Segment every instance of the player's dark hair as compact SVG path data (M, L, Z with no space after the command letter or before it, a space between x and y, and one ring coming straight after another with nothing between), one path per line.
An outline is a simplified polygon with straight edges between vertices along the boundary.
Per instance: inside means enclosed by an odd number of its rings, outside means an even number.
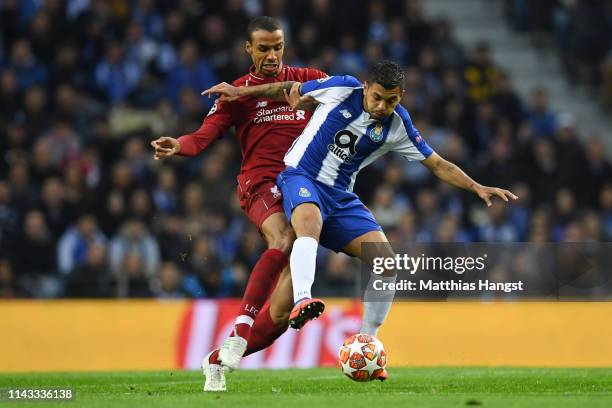
M404 71L400 65L392 61L384 60L375 64L371 70L368 79L370 83L378 83L386 89L389 90L399 87L403 90L405 86L404 85L405 74Z
M258 30L264 30L270 32L278 30L282 30L282 26L278 20L272 17L266 16L262 16L254 18L250 21L247 27L247 37L250 42L252 39L252 33Z

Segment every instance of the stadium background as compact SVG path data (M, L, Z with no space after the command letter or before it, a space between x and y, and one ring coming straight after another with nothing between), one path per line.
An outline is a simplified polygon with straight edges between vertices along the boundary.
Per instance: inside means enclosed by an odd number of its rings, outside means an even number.
M318 67L329 74L348 73L363 79L372 63L386 56L406 65L408 90L403 102L429 144L481 182L513 189L522 199L510 207L495 205L488 210L472 196L436 182L425 169L389 156L362 172L356 188L393 241L609 241L612 237L612 176L607 148L612 142L608 127L597 127L574 112L559 111L550 96L559 90L537 86L519 94L518 90L530 77L514 77L491 56L496 52L486 38L462 43L455 34L452 20L426 14L426 10L449 1L235 0L226 1L0 0L0 299L0 314L10 336L2 336L0 370L29 370L118 368L98 363L83 348L75 348L75 358L61 358L73 344L90 344L107 357L124 348L126 368L194 367L184 361L191 333L186 327L218 321L208 332L212 342L225 332L234 303L222 299L241 296L249 271L264 247L262 239L242 215L234 195L240 152L230 133L197 158L154 161L148 142L159 135L179 136L197 129L213 101L199 96L200 91L217 82L241 77L251 64L243 49L248 18L264 13L282 19L287 40L284 63ZM471 324L458 322L453 304L432 311L417 304L401 304L392 314L388 337L398 339L391 349L401 364L470 364L611 365L612 352L595 329L603 326L602 305L518 305L517 315L502 325L495 325L508 311L501 306L489 309L474 302L464 313L492 313ZM562 75L560 84L592 101L583 109L609 116L612 97L612 9L606 1L505 1L487 2L499 24L554 61ZM347 297L356 295L356 264L346 257L321 250L315 292L320 296ZM542 344L516 359L483 358L488 352L469 339L504 341L512 351L515 328L541 334ZM440 354L424 348L425 361L400 350L417 332L423 339L462 338L456 349ZM289 346L278 346L278 357L265 356L267 366L299 365ZM161 301L30 301L21 298L155 298ZM309 334L315 338L335 338L332 331L353 329L331 324L333 313ZM146 363L143 344L165 345L164 357ZM354 323L359 305L341 300L336 311ZM561 331L569 343L545 344ZM283 342L299 348L300 340L292 334ZM398 318L402 315L417 315L411 325ZM426 325L431 316L446 332ZM326 350L314 364L329 363ZM588 356L588 349L601 351L598 358ZM477 0L462 2L473 7Z

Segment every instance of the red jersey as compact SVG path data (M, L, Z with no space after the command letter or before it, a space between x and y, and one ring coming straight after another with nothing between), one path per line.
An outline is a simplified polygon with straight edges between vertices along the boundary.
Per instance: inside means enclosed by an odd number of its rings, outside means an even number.
M179 137L181 148L180 154L186 156L194 156L203 150L231 126L235 126L242 153L241 173L256 182L268 177L276 181L276 175L286 168L283 159L285 154L293 142L301 133L312 116L310 111L294 110L284 101L277 101L266 98L243 97L238 100L230 102L215 103L202 125L196 132ZM259 77L253 73L253 66L250 73L234 81L233 86L252 86L277 82L293 81L304 82L326 77L325 73L315 69L284 66L276 77Z

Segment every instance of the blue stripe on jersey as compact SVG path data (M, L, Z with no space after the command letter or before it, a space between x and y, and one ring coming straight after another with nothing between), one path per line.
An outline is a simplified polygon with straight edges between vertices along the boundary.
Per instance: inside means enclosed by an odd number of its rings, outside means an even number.
M333 87L361 87L362 85L357 79L348 75L343 76L334 76L326 77L315 80L308 81L301 84L301 94L304 95L315 90L323 89Z
M395 110L398 114L402 120L405 129L407 134L411 141L414 145L425 158L429 157L433 152L433 151L420 135L419 131L415 128L409 114L406 109L402 106L398 104Z
M320 134L326 132L326 128L332 128L345 129L350 123L359 118L361 108L362 98L361 88L359 88L354 91L341 103L336 106L327 116L311 142L307 148L308 154L304 154L299 161L297 166L306 170L310 174L317 175L320 171L324 161L329 152L328 147L329 141L324 137L320 137ZM351 117L347 118L340 112L346 109L351 113Z
M334 183L334 187L346 190L351 182L353 174L357 171L365 159L378 149L384 146L388 136L392 121L392 117L382 121L382 137L380 141L374 141L370 135L374 130L377 123L372 123L367 127L366 134L362 136L356 146L356 154L350 163L342 163L339 168L338 177Z

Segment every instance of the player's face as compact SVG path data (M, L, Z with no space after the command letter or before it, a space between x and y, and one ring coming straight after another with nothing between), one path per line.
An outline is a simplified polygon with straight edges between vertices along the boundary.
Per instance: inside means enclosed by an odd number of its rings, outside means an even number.
M262 76L272 77L278 75L282 67L282 60L284 49L284 36L283 31L279 30L270 32L265 30L256 30L251 35L251 39L246 44L246 52L250 55L255 67L256 73Z
M365 111L369 113L372 118L376 120L382 120L391 115L403 96L403 90L399 87L389 90L386 89L381 85L375 82L371 84L364 82L364 105Z

